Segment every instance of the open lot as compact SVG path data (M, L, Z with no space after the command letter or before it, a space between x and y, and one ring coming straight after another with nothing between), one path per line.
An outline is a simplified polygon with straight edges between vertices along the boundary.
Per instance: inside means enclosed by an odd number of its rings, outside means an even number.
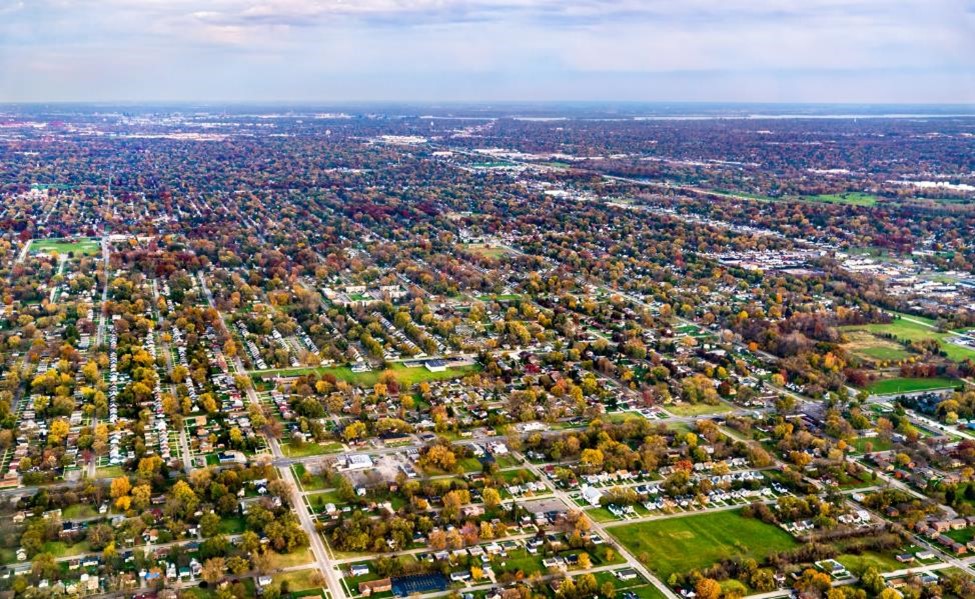
M722 559L733 557L748 557L759 560L773 553L789 549L797 544L787 532L758 520L744 517L739 511L718 512L623 525L608 529L616 538L651 570L665 580L673 573L683 573L695 569L705 568Z

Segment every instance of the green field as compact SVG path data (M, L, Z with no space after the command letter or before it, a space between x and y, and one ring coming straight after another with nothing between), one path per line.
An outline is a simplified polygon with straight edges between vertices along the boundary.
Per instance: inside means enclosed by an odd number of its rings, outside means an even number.
M289 443L284 443L280 446L283 454L288 457L295 458L315 456L342 451L343 445L337 442L327 443L322 444L312 441L302 444L299 448Z
M720 560L732 557L753 558L760 561L770 554L789 549L796 545L796 541L785 531L756 519L744 517L736 510L673 518L609 527L609 531L646 566L665 580L673 573L683 573L707 567Z
M731 406L724 402L714 405L702 403L692 404L683 402L679 404L669 404L662 406L665 410L677 416L690 417L712 414L718 414L727 412L732 410Z
M949 359L956 361L962 361L966 359L975 359L975 349L949 343L947 341L951 334L941 332L931 326L931 321L922 317L906 316L887 324L879 324L859 325L843 328L844 331L866 331L876 334L891 334L902 342L921 341L929 339L933 339L939 342L941 348Z
M878 200L877 196L860 192L846 192L848 193L830 194L824 194L809 196L804 196L803 199L807 201L818 202L853 205L858 206L875 206Z
M899 378L894 378L878 380L868 385L867 389L871 394L883 395L921 391L936 389L952 388L962 383L956 379L942 378Z
M292 464L292 469L296 477L299 481L303 490L308 491L323 490L330 486L326 478L320 475L309 474L307 482L303 478L307 471L305 465L300 463Z
M49 553L57 558L79 555L89 552L90 548L87 540L83 540L71 545L61 541L48 541L43 544L42 548L42 552Z
M461 246L467 251L474 254L494 259L499 259L511 253L508 249L488 244L468 244Z
M875 552L867 552L858 555L850 554L845 554L839 555L836 559L852 573L856 574L864 572L868 568L872 567L876 568L879 572L888 572L902 569L906 566L895 559L895 558Z
M49 239L36 239L31 241L29 252L32 254L57 252L59 254L65 254L71 252L76 256L91 256L98 255L100 249L99 240L92 238L80 238L76 240L61 238L53 238Z
M319 570L316 568L299 570L283 573L273 575L273 584L280 588L282 583L286 583L288 591L292 593L310 589L321 588L312 582L313 575Z
M373 387L378 381L383 371L375 370L364 372L354 372L348 367L307 367L303 368L273 369L251 372L252 378L271 377L280 376L285 377L306 375L311 373L322 374L331 374L338 379L360 387ZM392 371L400 385L411 386L418 383L453 379L463 377L480 371L481 367L477 364L450 368L441 372L433 372L423 367L408 368L397 362L385 370Z
M898 361L908 358L911 354L898 342L880 337L866 330L850 330L843 332L846 339L844 346L850 352L868 360L885 361Z

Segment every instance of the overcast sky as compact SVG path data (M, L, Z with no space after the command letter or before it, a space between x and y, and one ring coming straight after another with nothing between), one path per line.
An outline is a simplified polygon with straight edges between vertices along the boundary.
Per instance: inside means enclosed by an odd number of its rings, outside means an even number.
M549 100L975 103L975 0L208 0L0 0L0 101L142 101L146 100L235 101L446 101Z

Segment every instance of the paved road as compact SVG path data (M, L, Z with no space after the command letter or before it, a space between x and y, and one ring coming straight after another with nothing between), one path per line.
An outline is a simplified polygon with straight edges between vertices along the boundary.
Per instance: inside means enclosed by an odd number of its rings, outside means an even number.
M647 580L665 597L669 599L678 599L677 595L671 591L669 587L661 581L621 544L617 543L616 547L619 554L625 558L630 566L636 570ZM559 499L569 508L577 505L565 491L553 487L555 496ZM607 540L612 538L600 523L589 517L591 524L591 529ZM538 466L525 459L526 467L541 480L546 480L546 476Z
M340 582L335 566L330 559L321 535L316 529L314 521L302 497L289 462L282 462L285 458L276 439L268 436L266 440L271 450L273 461L282 479L287 483L290 493L290 500L302 526L309 537L310 545L317 564L325 578L331 599L345 599L347 596ZM206 283L204 275L200 274L198 279L210 306L216 309L213 297ZM235 355L230 362L234 371L238 374L247 374L240 357ZM250 403L260 404L260 400L253 388L249 386L246 391ZM228 336L230 335L222 318L218 318L221 327Z

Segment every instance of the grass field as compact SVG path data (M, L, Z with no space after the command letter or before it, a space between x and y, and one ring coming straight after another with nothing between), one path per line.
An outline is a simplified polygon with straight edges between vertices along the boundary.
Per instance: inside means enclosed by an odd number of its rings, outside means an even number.
M304 464L298 463L291 465L296 477L301 483L303 490L308 491L322 490L328 488L329 484L325 477L319 475L309 474L307 480L304 479L307 470Z
M756 519L746 518L737 511L725 511L623 525L607 529L646 566L665 580L673 573L683 573L707 567L722 559L732 557L753 558L760 561L772 553L789 549L796 545L796 541L785 531Z
M674 404L670 404L663 406L666 411L678 416L691 417L710 414L718 414L727 412L732 410L732 407L726 403L722 402L716 405L711 405L702 403L694 404L686 403Z
M311 589L320 588L311 581L318 569L316 568L306 569L277 574L273 576L273 584L279 587L286 583L288 592L296 592Z
M876 568L880 572L885 572L898 570L904 568L904 564L899 563L895 558L874 552L866 552L858 555L850 554L839 555L836 559L842 564L852 573L856 575L863 573L867 568L872 567Z
M98 514L97 510L94 506L87 504L75 504L62 509L62 519L66 520L86 518L92 517Z
M309 549L306 547L291 553L281 553L271 552L272 559L270 560L273 568L285 568L310 563L314 559Z
M281 444L281 451L285 456L294 458L305 457L335 453L342 451L343 445L337 442L321 444L313 442L307 442L298 447L295 446L290 443L285 443Z
M886 361L898 361L908 358L911 354L901 345L895 341L883 338L865 330L851 330L844 333L847 343L843 346L850 352L867 360Z
M513 301L521 299L522 296L518 294L501 294L497 295L481 295L476 298L479 301L487 302L494 301Z
M124 471L121 466L109 466L96 468L96 478L116 478L124 475Z
M871 451L889 451L893 446L892 442L878 436L876 437L858 437L852 440L850 443L858 452L865 452L868 444L871 446Z
M312 373L323 374L327 373L334 375L338 379L360 387L373 387L378 381L383 371L376 370L365 372L354 372L348 367L307 367L305 368L275 369L251 372L251 377L297 376L306 375ZM408 368L396 362L385 370L393 373L400 385L410 386L423 382L446 380L463 377L480 371L481 367L477 364L451 368L441 372L432 372L424 367Z
M43 544L42 551L51 554L56 558L80 555L91 551L87 540L83 540L71 545L61 541L48 541Z
M956 361L962 361L969 358L975 360L975 349L949 343L947 341L951 334L941 332L931 326L931 320L920 317L909 316L895 320L888 324L880 324L858 325L850 327L844 327L843 331L848 334L852 331L865 331L877 334L891 334L902 342L919 341L933 339L939 342L941 348L949 359Z
M511 253L508 249L488 244L480 244L473 243L461 246L466 250L471 253L493 259L499 259Z
M99 240L91 238L80 238L76 240L61 238L53 238L49 239L36 239L31 241L29 252L32 254L57 252L59 254L63 254L73 252L75 256L91 256L98 255L100 251Z
M809 196L804 196L805 201L854 205L857 206L875 206L879 198L873 195L860 192L847 192L849 193L831 194L824 194Z
M867 389L870 393L880 395L915 392L936 389L953 388L961 383L957 379L941 378L899 378L894 378L878 380L868 385Z

